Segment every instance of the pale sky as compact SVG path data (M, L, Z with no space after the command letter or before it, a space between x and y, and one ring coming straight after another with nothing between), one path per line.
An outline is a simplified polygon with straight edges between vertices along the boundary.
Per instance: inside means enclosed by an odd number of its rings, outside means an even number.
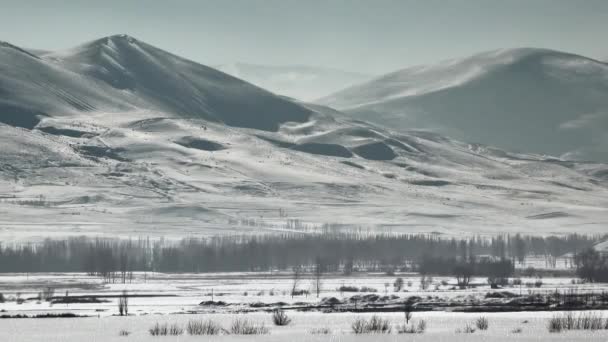
M272 65L300 64L379 74L409 66L430 63L449 58L460 57L491 49L517 47L540 47L566 51L602 59L608 57L608 0L418 0L335 0L331 1L303 0L99 0L95 1L73 0L0 0L0 39L22 47L54 50L67 48L108 35L124 33L169 51L204 64L213 65L236 62Z

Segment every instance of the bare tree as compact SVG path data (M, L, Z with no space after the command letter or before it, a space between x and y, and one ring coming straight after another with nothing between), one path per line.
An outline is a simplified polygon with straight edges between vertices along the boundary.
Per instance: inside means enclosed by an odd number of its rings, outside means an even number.
M469 265L464 265L464 264L458 266L454 268L454 274L456 277L457 283L460 288L463 289L469 286L473 271L471 266Z
M413 307L411 303L410 302L406 302L404 305L404 312L406 323L406 325L410 323L408 322L412 319L413 313Z
M294 266L293 269L292 285L291 294L292 300L297 290L301 277L302 270L300 266Z
M128 295L126 290L124 290L122 294L119 298L118 305L119 315L122 316L128 316Z
M324 270L324 266L323 261L321 257L317 256L315 260L314 277L314 286L316 293L318 299L322 288L322 279Z
M393 284L395 293L396 292L400 292L402 289L404 285L404 281L403 278L400 277L396 279Z

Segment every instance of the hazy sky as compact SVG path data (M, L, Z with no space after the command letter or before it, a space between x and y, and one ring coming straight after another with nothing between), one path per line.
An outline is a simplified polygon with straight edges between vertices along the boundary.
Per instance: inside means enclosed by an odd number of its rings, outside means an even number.
M608 57L608 0L422 0L418 1L394 0L336 0L332 1L292 0L140 0L86 0L0 0L0 39L24 47L47 49L62 49L108 35L126 33L161 48L202 63L212 65L239 61L270 65L301 64L331 67L354 71L377 73L498 48L528 46L552 48L599 58Z

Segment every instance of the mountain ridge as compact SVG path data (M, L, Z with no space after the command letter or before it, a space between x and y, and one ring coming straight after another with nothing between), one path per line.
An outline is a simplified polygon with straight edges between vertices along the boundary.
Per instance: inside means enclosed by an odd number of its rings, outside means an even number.
M408 68L384 75L367 83L352 87L328 96L317 102L348 112L358 118L401 129L430 129L459 139L483 143L513 150L562 155L568 158L607 160L608 156L603 150L608 142L608 138L599 128L608 126L608 114L602 114L608 107L605 95L608 90L608 65L583 56L546 49L521 48L496 50L477 54L470 57L445 61L433 65Z

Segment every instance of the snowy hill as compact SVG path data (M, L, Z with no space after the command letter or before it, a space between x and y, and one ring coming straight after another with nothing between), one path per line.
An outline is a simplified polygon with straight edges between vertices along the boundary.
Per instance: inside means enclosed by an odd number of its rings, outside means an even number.
M456 234L508 232L535 233L604 232L608 218L608 168L605 164L572 162L531 154L516 154L489 147L458 142L433 133L412 131L398 133L360 121L323 106L291 101L211 68L181 58L127 36L111 36L65 51L36 55L7 43L0 46L0 239L4 240L62 235L178 236L288 231L329 224L333 227L357 227L395 231Z
M247 81L278 94L287 96L305 101L311 101L325 95L365 81L370 80L372 76L364 74L333 69L299 65L281 66L270 66L240 63L217 65L217 69Z
M435 65L412 67L388 74L366 83L343 90L322 99L318 102L349 113L357 118L372 121L392 128L432 130L458 139L489 144L512 150L561 155L570 159L608 161L608 65L585 57L550 50L524 48L492 51L466 58L444 61Z
M45 54L43 59L28 52L5 44L0 51L2 80L0 91L8 93L0 104L1 111L15 110L29 118L23 124L30 126L33 115L50 115L58 113L72 113L104 111L109 112L121 112L144 109L166 113L185 118L201 118L225 123L232 126L276 130L279 124L288 121L307 121L310 111L254 86L215 70L181 58L124 35L118 35L100 39L64 52Z

